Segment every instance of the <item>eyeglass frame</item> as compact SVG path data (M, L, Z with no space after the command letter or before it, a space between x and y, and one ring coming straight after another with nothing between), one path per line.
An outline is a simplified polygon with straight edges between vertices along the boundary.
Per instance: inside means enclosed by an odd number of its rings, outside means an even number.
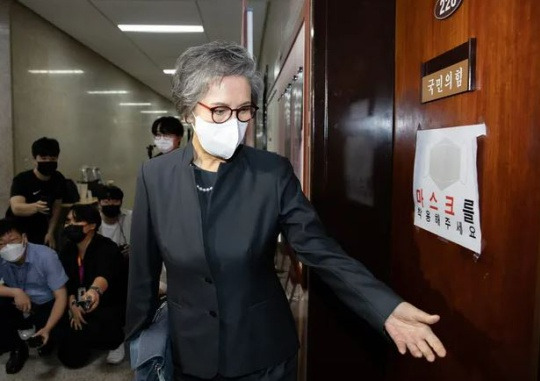
M234 109L230 108L229 106L223 105L212 107L210 107L200 102L196 102L211 112L211 117L213 122L217 124L222 124L228 121L232 117L233 113L236 113L236 119L242 122L247 122L255 117L256 112L259 110L259 107L253 104L248 105L244 106ZM223 121L219 122L217 122L214 118L214 111L219 108L226 108L230 110L230 114L228 118ZM255 111L251 117L247 120L240 120L238 116L240 110L244 109L246 107L255 108Z

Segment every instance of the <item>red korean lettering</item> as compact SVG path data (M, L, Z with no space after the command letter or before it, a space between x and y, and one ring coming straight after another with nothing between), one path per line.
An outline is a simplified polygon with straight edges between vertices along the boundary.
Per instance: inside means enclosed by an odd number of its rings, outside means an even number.
M454 197L448 196L446 196L445 210L445 214L452 215L452 217L455 213L454 212Z
M438 210L438 206L437 208L436 203L439 201L436 198L435 194L433 191L432 194L429 200L430 202L429 208L434 210ZM435 204L436 205L432 205L431 203L434 202Z
M423 188L422 190L421 188L416 190L416 199L417 203L420 203L424 208L424 201L423 192Z

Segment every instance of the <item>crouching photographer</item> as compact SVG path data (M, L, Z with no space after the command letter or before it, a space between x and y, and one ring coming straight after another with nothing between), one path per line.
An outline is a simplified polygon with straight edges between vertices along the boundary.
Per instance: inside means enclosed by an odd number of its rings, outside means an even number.
M55 251L46 246L29 243L26 235L13 220L4 219L0 221L0 354L6 351L11 353L5 369L7 374L15 374L21 370L29 356L29 348L38 348L38 355L43 356L51 353L54 343L58 340L62 318L66 304L66 289L64 285L67 281L67 277Z
M124 357L124 336L122 328L125 315L126 290L125 277L122 277L122 256L117 245L109 239L97 233L101 223L100 212L92 205L76 205L68 213L64 233L68 241L61 253L62 262L69 279L67 283L70 329L60 344L58 354L60 361L69 368L79 368L87 365L91 358L93 350L108 350L107 363L120 363Z

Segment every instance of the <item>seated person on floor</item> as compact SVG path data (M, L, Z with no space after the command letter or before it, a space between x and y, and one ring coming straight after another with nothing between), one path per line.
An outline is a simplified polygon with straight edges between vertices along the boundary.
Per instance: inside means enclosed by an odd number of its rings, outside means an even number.
M79 368L87 365L91 358L92 350L108 350L107 363L120 363L124 357L124 336L122 328L124 323L126 296L126 279L122 275L123 258L117 244L97 232L101 224L100 212L92 205L74 205L68 213L64 230L64 234L68 240L60 256L69 279L67 283L70 326L66 336L59 346L58 357L65 366L72 368Z
M101 186L97 195L99 202L99 208L101 213L102 223L99 229L99 233L115 242L120 248L123 254L127 257L129 252L129 247L131 223L131 211L123 209L122 205L124 194L122 190L118 187L113 185Z
M102 220L98 233L114 241L120 248L124 257L129 257L129 248L131 224L132 211L127 209L122 208L124 193L119 187L112 185L106 185L101 188L97 195L99 202L99 207ZM166 271L163 265L159 289L161 295L166 294Z
M38 353L42 356L50 353L53 348L53 343L57 340L62 318L66 307L67 295L65 284L69 280L55 251L46 246L29 243L25 234L13 220L1 219L0 225L0 353L10 351L10 356L6 366L6 373L11 374L19 372L23 367L29 355L28 346L38 347Z

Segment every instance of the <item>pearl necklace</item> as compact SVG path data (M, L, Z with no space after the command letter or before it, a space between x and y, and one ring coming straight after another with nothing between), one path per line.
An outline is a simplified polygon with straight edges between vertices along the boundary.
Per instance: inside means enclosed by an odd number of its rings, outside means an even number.
M213 186L207 187L207 188L199 186L200 185L196 184L196 187L198 191L206 193L211 191L213 190Z

